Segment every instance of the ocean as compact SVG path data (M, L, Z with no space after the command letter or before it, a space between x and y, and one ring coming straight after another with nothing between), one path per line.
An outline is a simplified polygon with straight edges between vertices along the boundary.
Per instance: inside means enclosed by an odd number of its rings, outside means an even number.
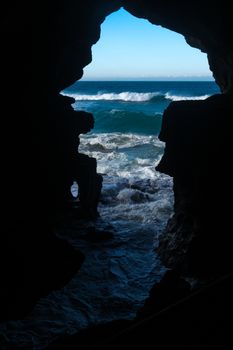
M76 98L73 109L87 111L93 113L95 120L95 127L91 132L80 137L79 152L84 153L96 158L98 163L97 171L103 175L103 187L98 209L101 217L95 222L69 222L65 228L58 231L58 235L66 239L85 254L86 258L80 270L65 287L41 298L31 313L22 320L8 322L0 325L0 333L4 334L13 349L44 349L49 342L63 334L73 334L92 325L119 319L132 319L147 298L151 287L161 279L166 269L160 262L154 250L158 244L158 237L162 235L167 222L173 211L172 178L154 170L163 154L164 145L158 138L160 130L163 110L173 101L195 99L204 99L220 90L214 82L158 82L127 81L121 82L98 82L80 81L60 93ZM86 229L91 229L96 227L96 234L100 234L103 229L111 232L113 236L105 240L96 241L85 238ZM71 190L75 197L79 191L75 182Z
M81 136L79 151L96 158L98 163L98 172L103 174L103 188L99 209L102 218L131 224L136 226L141 225L151 225L151 230L156 224L156 231L163 230L168 215L171 211L172 201L172 179L155 171L155 167L162 157L164 145L158 138L161 126L163 112L171 101L204 99L213 94L220 92L214 81L198 82L146 81L115 81L99 82L79 81L61 93L75 98L74 109L87 111L93 113L95 120L95 127L89 134Z

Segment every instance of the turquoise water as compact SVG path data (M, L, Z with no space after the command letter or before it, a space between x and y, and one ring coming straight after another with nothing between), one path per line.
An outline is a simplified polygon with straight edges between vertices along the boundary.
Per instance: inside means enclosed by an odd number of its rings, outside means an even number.
M160 186L168 180L163 175L156 172L155 168L162 156L164 147L163 143L157 138L160 131L163 111L168 106L171 101L205 99L209 96L219 92L219 89L215 82L211 81L202 82L198 81L175 82L163 81L149 82L138 81L97 82L79 81L61 93L75 97L74 109L79 110L85 110L94 114L95 122L95 126L91 133L81 136L80 151L96 158L98 162L98 171L103 174L107 174L104 179L104 185L102 193L103 198L110 195L110 189L115 193L109 184L110 183L114 184L114 188L118 185L128 182L137 181L161 181Z
M219 92L218 86L213 82L164 82L131 82L127 81L123 82L88 82L82 81L76 83L64 91L64 93L74 97L76 101L74 108L88 111L93 113L96 121L94 131L98 133L103 132L121 132L123 133L130 132L147 135L158 135L161 123L161 116L164 110L171 101L194 99L203 99L215 93Z

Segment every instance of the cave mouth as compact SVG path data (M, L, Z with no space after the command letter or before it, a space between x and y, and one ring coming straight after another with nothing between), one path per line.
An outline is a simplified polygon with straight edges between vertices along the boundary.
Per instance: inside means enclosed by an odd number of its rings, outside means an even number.
M164 145L158 138L161 126L163 110L173 101L195 99L204 99L219 90L211 78L206 55L188 45L182 35L161 27L153 25L144 19L139 19L121 8L107 17L102 25L101 38L92 50L93 62L85 68L84 78L66 89L64 93L75 98L74 109L93 113L95 120L95 127L91 133L81 136L79 151L97 159L98 172L104 177L101 200L99 206L101 217L114 222L124 222L130 225L151 225L152 231L156 227L157 233L162 232L169 216L172 212L173 201L172 182L171 178L154 170L163 155ZM72 194L77 195L77 186L73 185ZM155 45L150 45L154 37Z
M190 77L181 79L162 79L159 75L150 79L129 76L122 80L122 76L106 76L91 78L87 74L88 66L83 80L78 81L62 92L75 98L74 109L91 112L95 119L95 126L91 132L80 137L79 152L97 159L97 170L103 177L102 192L98 209L100 216L94 223L90 233L104 234L102 243L96 242L91 234L85 240L79 241L78 245L87 258L77 279L73 284L75 297L84 305L88 305L87 315L91 320L94 313L99 321L110 321L118 319L132 319L143 304L152 286L160 280L166 271L155 251L167 223L173 212L173 181L171 177L155 170L164 152L164 145L159 139L163 111L172 101L197 99L203 99L219 90L213 81L192 81ZM133 51L129 43L120 51L123 33L119 34L119 27L114 34L120 35L119 46L117 46L117 37L107 42L114 47L108 46L109 51L100 57L97 56L98 44L93 49L93 65L97 62L102 62L104 71L117 72L108 66L116 58L117 51L122 53L121 60L118 56L114 64L121 73L126 65L128 72L135 61L136 54L141 51L139 45L127 65L126 63L126 50ZM166 47L164 37L162 43L164 47L172 49L170 53L166 52L167 61L175 62L174 48L170 41ZM157 27L145 21L132 16L134 21L139 21L138 29L145 23L152 29ZM139 65L142 70L149 65L140 55ZM203 55L195 49L190 48L182 37L182 45L194 52ZM102 26L102 36L98 43L104 42L104 22ZM155 53L149 52L145 58L153 58ZM75 288L82 283L82 289ZM113 13L107 20L112 17L118 13ZM186 57L188 66L191 61ZM139 32L135 38L140 38ZM122 28L126 37L126 31ZM160 62L164 60L164 55Z
M56 162L49 162L50 157L57 145L54 128L49 126L59 113L69 118L69 102L60 100L56 93L79 77L84 63L89 57L83 48L83 40L90 45L98 35L98 27L105 10L101 10L100 2L94 1L83 3L72 2L78 9L65 2L58 3L59 10L51 6L52 14L49 29L49 37L46 41L47 26L41 26L43 5L40 11L25 11L25 6L16 7L13 12L6 12L8 19L4 26L7 34L3 42L4 76L3 85L7 82L4 92L6 111L4 119L7 124L7 131L10 138L8 155L3 167L8 170L9 179L4 185L7 190L7 200L5 204L8 214L5 219L9 227L17 225L20 217L20 230L7 233L11 241L8 250L9 258L1 265L5 268L9 267L8 260L13 257L12 275L10 275L12 289L10 294L20 291L16 303L28 313L24 300L29 299L29 304L52 289L52 293L39 300L38 304L28 317L2 326L1 342L10 341L10 347L18 346L22 348L45 347L50 340L61 335L74 333L85 327L95 324L103 318L105 323L114 319L133 317L143 303L160 272L153 248L156 233L151 227L157 230L160 217L165 214L166 210L153 211L154 204L150 196L157 193L160 203L165 202L163 194L167 191L166 181L161 189L155 188L154 193L150 193L151 185L146 183L144 189L148 188L147 197L141 195L141 182L134 182L122 189L118 182L109 182L106 186L106 196L100 204L103 217L104 209L107 217L110 211L116 213L116 207L112 197L121 192L119 208L128 216L129 206L124 203L125 194L135 192L131 204L145 214L147 209L154 221L147 223L143 214L143 226L137 221L138 215L132 217L132 225L124 223L120 214L113 239L96 244L81 240L77 243L77 232L71 227L63 232L64 238L85 252L86 259L80 271L65 288L58 288L57 277L65 272L71 265L68 259L63 261L60 244L56 247L49 235L48 245L44 238L48 233L47 212L54 211L55 203L54 197L59 199L64 196L58 190L65 181ZM207 38L210 32L208 51L213 46L213 56L219 57L219 61L212 60L212 64L224 82L225 68L230 87L232 86L232 70L227 56L223 54L217 55L219 46L228 52L232 42L218 31L223 5L208 7L208 12L200 11L199 6L185 6L183 12L177 10L177 2L174 2L174 15L169 19L172 9L170 5L164 4L165 12L161 11L161 18L168 18L168 23L177 18L176 24L185 32L195 33L195 28L209 29L203 39ZM223 222L230 212L225 212L226 192L229 198L229 191L222 191L221 180L228 171L230 147L219 147L227 151L222 164L223 171L216 171L216 166L208 177L211 189L215 189L211 197L213 206L223 208L220 214L214 211L210 220L213 224L209 231L218 223ZM117 155L124 156L123 148L127 148L125 144L109 150L100 140L101 131L96 132L99 122L96 117L96 126L92 133L82 137L80 151L87 152L87 147L92 148L93 156L99 152L110 165L113 156ZM16 111L8 106L12 104L12 81L21 82L22 86L14 96L25 118L19 118ZM21 200L19 205L11 200L15 197L15 187L11 181L17 174L17 165L19 165L17 195ZM47 90L47 72L44 65L49 53L49 66L51 86ZM77 101L75 108L87 110L89 101ZM44 107L48 97L50 104L48 117ZM10 161L16 149L21 156L14 159L18 162ZM35 108L35 91L42 100ZM226 31L231 21L222 21L222 28ZM36 200L32 203L32 189L36 186ZM150 1L145 1L142 6L143 13L148 13L146 6ZM79 96L83 84L81 81L76 84ZM3 289L2 305L7 304L5 290ZM73 71L73 63L77 56L81 57ZM90 17L93 24L91 31L87 24ZM94 142L90 139L95 133L99 139ZM78 42L70 35L78 32ZM216 11L216 21L209 20ZM204 207L210 200L206 201L200 196ZM34 22L35 12L41 17ZM141 148L141 143L134 146L134 150ZM88 30L89 37L79 28ZM224 138L226 133L220 131L220 137ZM15 61L15 51L20 53ZM58 148L58 158L63 154ZM205 246L209 254L209 242ZM138 102L149 105L150 101ZM148 165L141 162L144 170ZM29 276L25 287L23 281ZM29 270L24 272L25 266L29 266ZM91 101L93 108L97 101ZM171 214L168 207L166 216ZM51 186L56 178L56 186ZM11 308L15 308L14 298ZM208 116L211 125L212 115ZM106 172L105 179L111 175ZM40 234L43 240L37 240ZM108 148L112 145L109 139ZM68 271L68 279L72 277ZM112 115L117 114L111 109ZM46 155L45 161L40 160ZM133 231L132 226L138 231Z
M173 212L173 181L171 177L155 170L164 152L164 143L159 140L163 111L172 101L197 99L203 99L219 90L214 81L200 81L200 77L193 82L191 76L171 78L159 75L139 76L152 62L154 56L158 59L157 64L153 63L153 67L163 67L164 55L160 58L152 51L140 58L138 63L141 73L137 70L137 76L132 76L131 66L136 70L135 62L137 53L144 53L143 42L147 42L146 46L150 47L148 38L131 30L131 39L127 37L127 32L122 24L123 34L116 25L117 12L109 16L102 25L102 36L93 49L93 62L85 70L84 78L62 92L75 98L74 109L93 113L95 120L95 126L91 132L80 137L79 152L97 159L97 170L103 177L102 193L98 207L100 218L94 223L95 227L92 232L99 233L104 232L103 238L112 234L111 239L104 240L104 245L81 244L84 254L89 257L84 268L84 275L79 277L85 287L85 295L81 294L79 298L89 305L91 310L94 300L99 312L98 316L99 320L115 320L121 318L130 319L135 315L147 297L151 287L161 279L165 271L155 250ZM182 63L178 62L180 54L175 63L175 47L171 45L171 39L177 34L164 29L170 40L167 44L164 36L160 42L161 50L156 47L158 52L166 48L167 70L171 61L172 69L177 65L181 69ZM179 36L179 44L190 52L182 51L189 67L192 54L197 60L195 64L199 64L197 52L203 59L204 54L188 46L183 37ZM158 28L148 22L123 13L137 23L137 28L149 31ZM104 26L112 17L114 23L110 23L110 28L114 24L115 31L108 33ZM135 36L140 41L134 50L130 44ZM77 195L77 187L73 186L73 193ZM121 42L123 37L127 39L125 45ZM209 72L206 56L205 65ZM105 303L103 308L103 291ZM107 314L101 311L107 309ZM125 72L124 78L121 72ZM164 30L160 28L159 33Z

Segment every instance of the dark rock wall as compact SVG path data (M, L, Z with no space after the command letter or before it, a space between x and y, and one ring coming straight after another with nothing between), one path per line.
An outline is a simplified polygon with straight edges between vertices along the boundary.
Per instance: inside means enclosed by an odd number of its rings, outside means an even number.
M230 103L233 84L233 58L231 13L229 0L217 4L210 1L190 1L106 0L102 1L92 0L56 0L58 1L4 2L1 6L1 21L0 25L1 37L1 113L2 155L1 162L2 186L1 257L3 261L1 264L4 286L9 275L7 271L10 266L11 279L31 263L31 252L32 238L40 242L39 247L46 246L45 240L41 245L40 236L46 237L51 230L54 215L64 204L66 191L71 180L69 174L70 154L74 139L83 131L84 119L80 119L79 126L75 125L77 132L73 134L71 143L62 133L75 117L80 117L72 111L71 101L58 95L60 91L82 77L84 66L91 62L91 46L100 38L100 26L107 15L123 6L135 16L146 18L154 24L161 25L184 35L188 43L207 53L213 74L222 91L229 94L229 99L216 100L215 107L210 107L210 114L214 108L220 109L219 118L230 117ZM198 147L193 130L201 135L202 149L209 153L209 141L217 148L215 137L205 138L209 132L209 124L212 120L207 107L202 107L203 129L198 128L195 115L199 113L199 102L182 107L192 116L192 125L188 125L178 112L180 105L174 106L174 120L169 118L168 126L164 118L164 130L172 128L166 135L167 149L172 145L164 160L168 165L160 170L166 172L171 172L175 179L176 206L179 207L177 198L187 192L193 191L193 183L198 190L198 199L202 198L202 193L208 207L214 196L210 185L205 190L205 185L208 181L210 172L204 170L205 177L201 176L204 160L200 162L193 153L193 144ZM229 160L226 156L219 175L216 179L217 193L221 192L219 183L231 181ZM182 158L184 144L180 143L179 136L182 128L182 135L186 134L186 127L189 133L188 146L185 150L185 165ZM227 139L225 124L221 124L221 142ZM191 154L195 159L191 167L186 161ZM226 219L222 210L218 225ZM18 269L14 269L16 256L19 263ZM217 208L223 204L216 200ZM8 262L3 257L7 251ZM230 145L222 144L222 150ZM181 170L185 167L189 167L187 172ZM182 172L182 178L176 176ZM220 160L223 153L219 152ZM211 172L214 167L211 162ZM216 208L214 215L219 212Z
M162 259L167 266L177 268L184 273L194 274L200 277L210 277L230 270L232 265L231 242L232 237L230 232L232 207L231 202L232 194L231 177L228 178L232 148L231 144L233 104L231 95L218 94L202 101L182 101L170 104L164 113L160 139L166 143L165 152L157 169L174 177L174 186L175 202L174 209L175 213L172 219L168 222L166 234L161 239L159 250Z
M106 16L120 8L120 2L116 0L110 1L94 1L88 0L84 2L72 0L60 1L54 3L50 10L49 37L49 55L48 80L50 88L56 93L60 91L82 77L83 72L82 69L92 61L91 46L99 40L100 36L100 26Z

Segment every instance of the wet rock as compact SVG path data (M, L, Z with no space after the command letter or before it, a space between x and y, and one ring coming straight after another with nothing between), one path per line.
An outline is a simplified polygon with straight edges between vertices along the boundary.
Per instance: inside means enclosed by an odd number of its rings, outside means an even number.
M125 203L130 202L141 203L147 201L148 201L149 197L148 195L138 190L130 188L126 188L126 189L121 190L117 196L117 199L121 202Z

